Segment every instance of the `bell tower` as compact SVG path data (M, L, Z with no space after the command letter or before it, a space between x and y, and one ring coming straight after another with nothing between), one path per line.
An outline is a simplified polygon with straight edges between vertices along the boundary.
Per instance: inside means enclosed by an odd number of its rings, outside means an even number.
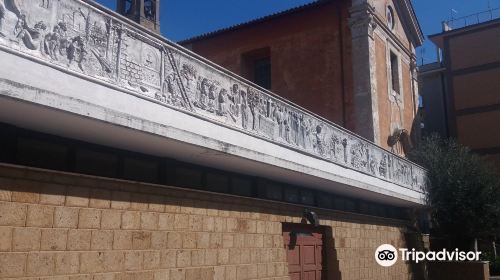
M160 11L160 0L117 0L117 12L140 24L148 29L157 33L160 33L159 11Z

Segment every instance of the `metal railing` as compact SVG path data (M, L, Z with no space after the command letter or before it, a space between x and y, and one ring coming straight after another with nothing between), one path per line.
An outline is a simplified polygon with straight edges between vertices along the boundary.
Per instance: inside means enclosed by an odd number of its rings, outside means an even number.
M66 0L62 1L51 1L51 7L42 7L27 1L11 1L11 9L6 12L18 17L17 21L5 22L2 28L12 30L4 33L6 37L0 39L0 48L58 69L64 72L117 88L128 94L132 94L165 106L165 110L174 109L265 140L326 161L423 193L427 182L427 173L425 169L374 144L353 133L266 90L259 87L164 38L145 29L123 17L91 1Z
M473 14L458 18L454 18L450 20L443 22L443 32L449 31L474 25L486 22L497 19L500 19L500 8L496 8L494 9L489 9L489 10Z

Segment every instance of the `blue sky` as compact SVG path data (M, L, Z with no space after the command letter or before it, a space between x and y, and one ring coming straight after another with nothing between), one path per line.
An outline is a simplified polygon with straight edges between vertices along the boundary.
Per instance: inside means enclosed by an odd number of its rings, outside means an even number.
M312 0L196 0L192 1L184 0L162 0L161 27L163 35L171 40L176 41L232 25L310 2ZM500 7L500 0L411 0L414 4L419 20L425 35L435 34L441 31L441 22L450 18L452 8L456 11L453 17L459 17L487 10L490 1L492 7ZM426 63L434 61L436 57L436 50L433 44L428 40L418 52L419 60L423 58ZM98 2L114 9L116 0L98 0Z

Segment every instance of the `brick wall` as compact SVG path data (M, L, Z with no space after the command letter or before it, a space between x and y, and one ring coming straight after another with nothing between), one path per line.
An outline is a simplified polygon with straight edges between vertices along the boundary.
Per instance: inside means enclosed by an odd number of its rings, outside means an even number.
M288 270L282 236L282 222L300 223L303 207L228 196L218 195L123 181L45 171L13 166L0 165L0 279L58 279L62 280L137 279L191 280L196 279L287 279ZM390 243L396 246L405 246L403 225L392 221L317 209L323 224L329 231L326 242L329 274L328 279L381 279L410 279L410 267L402 262L389 269L378 267L373 256L376 247L383 243Z

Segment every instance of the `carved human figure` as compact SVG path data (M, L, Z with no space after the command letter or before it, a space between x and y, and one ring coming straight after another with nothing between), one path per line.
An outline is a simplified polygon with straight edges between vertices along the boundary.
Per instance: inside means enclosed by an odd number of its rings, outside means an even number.
M226 102L227 90L225 89L221 89L219 92L217 101L217 112L216 110L217 115L222 116L226 115L226 110L227 110L226 106Z
M278 106L275 107L274 117L278 126L278 134L280 138L283 138L283 116L282 109Z
M248 106L251 114L252 120L252 129L255 130L256 130L256 123L257 125L256 118L256 107L258 106L259 100L259 96L258 92L250 88L248 91Z
M73 62L74 61L75 61L82 72L86 72L83 66L83 64L86 59L87 52L86 47L84 41L81 36L77 36L72 39L67 49L68 63L68 67L70 67Z
M292 142L291 141L290 132L291 128L290 126L290 122L288 118L285 118L283 122L284 130L284 140L288 143Z
M358 169L367 167L368 161L368 154L367 149L364 143L360 142L357 143L351 146L351 165L356 168L358 168Z
M66 25L60 21L54 28L52 33L48 33L45 37L44 42L44 52L50 56L53 60L58 60L58 52L60 55L62 49L66 44L65 33L67 30Z
M313 134L314 126L312 121L311 118L306 118L308 119L304 122L305 128L305 148L309 150L314 150L314 136Z
M190 100L195 100L196 82L197 73L195 69L192 65L184 64L183 63L182 68L180 75L181 75L182 83L184 85L186 92L187 98L192 99Z
M44 8L48 8L46 9L50 8L50 0L41 0L41 2L40 7Z
M240 112L239 108L240 98L239 93L240 95L239 86L238 84L234 84L232 88L231 95L231 112L234 117L237 118L239 117L239 112Z
M315 139L314 146L317 153L321 155L325 154L324 153L324 148L322 131L322 127L319 125L316 126Z
M306 137L306 124L304 119L304 115L301 114L299 118L299 122L298 141L298 145L304 148L306 147L305 141Z
M19 17L14 29L14 34L16 34L16 38L22 40L24 44L28 49L35 50L39 49L41 44L43 45L42 38L43 38L42 34L46 29L47 27L43 21L38 21L33 28L29 27L27 22L26 15L22 14Z
M248 119L248 113L247 111L248 107L247 94L245 91L241 90L240 92L241 104L240 103L241 108L242 126L245 129L247 129Z
M299 123L298 114L295 112L291 112L291 130L292 140L294 144L299 145Z
M208 95L208 111L213 113L214 111L215 113L216 94L217 87L215 83L212 83L209 88Z
M195 102L195 106L196 106L202 109L206 109L208 101L209 86L209 82L207 78L203 78L200 85L199 94L197 102Z
M330 158L334 160L338 159L337 158L337 148L339 144L340 146L340 141L337 135L333 134L332 133L330 140Z
M383 155L379 165L379 175L385 177L387 177L387 155Z

